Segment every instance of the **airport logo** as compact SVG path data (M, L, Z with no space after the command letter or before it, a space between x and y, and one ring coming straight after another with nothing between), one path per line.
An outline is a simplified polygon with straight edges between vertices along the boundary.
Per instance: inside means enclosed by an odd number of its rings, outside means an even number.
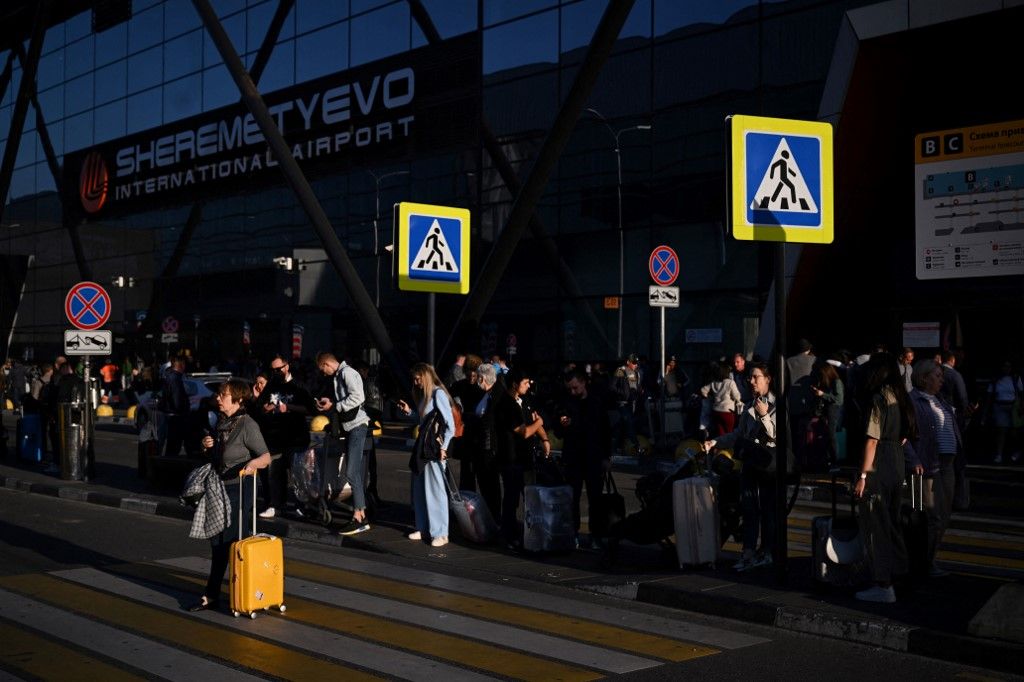
M109 181L109 176L106 165L99 151L93 151L84 158L79 178L79 197L86 212L92 214L99 212L106 202L108 193Z

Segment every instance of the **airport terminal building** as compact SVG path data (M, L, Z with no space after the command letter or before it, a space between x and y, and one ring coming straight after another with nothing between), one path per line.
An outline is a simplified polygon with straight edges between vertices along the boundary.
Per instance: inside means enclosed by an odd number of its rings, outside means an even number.
M649 307L649 255L662 244L679 255L680 306L666 312L667 351L694 365L735 351L768 353L773 332L771 245L734 239L726 216L726 117L735 114L827 121L834 125L835 239L830 245L788 246L789 332L825 348L861 351L877 341L929 348L963 344L980 358L1015 357L1024 341L1024 196L1024 116L1015 94L1024 3L1014 0L690 0L210 0L67 0L60 2L6 2L0 10L0 185L5 197L0 223L0 350L8 356L46 361L62 349L66 291L79 281L96 281L110 291L116 355L156 356L186 346L207 364L229 357L331 349L374 360L378 351L408 362L427 359L429 295L395 287L393 204L408 201L470 210L469 295L436 294L435 356L445 364L456 349L507 355L543 364L612 359L624 352L659 355L659 310ZM239 56L253 87L243 91L226 50ZM283 148L296 163L280 163Z

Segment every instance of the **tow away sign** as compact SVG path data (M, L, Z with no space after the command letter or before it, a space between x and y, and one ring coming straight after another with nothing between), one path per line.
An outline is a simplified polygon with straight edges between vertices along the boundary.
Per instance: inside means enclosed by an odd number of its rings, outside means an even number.
M108 330L99 330L85 331L78 329L73 329L64 331L64 355L110 355L112 351L112 332Z
M649 286L649 305L652 307L670 307L679 308L679 287L671 286Z

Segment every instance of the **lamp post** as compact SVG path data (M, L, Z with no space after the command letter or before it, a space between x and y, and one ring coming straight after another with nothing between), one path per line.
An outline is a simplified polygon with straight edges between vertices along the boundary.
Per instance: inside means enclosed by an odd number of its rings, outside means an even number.
M608 130L614 139L614 146L613 150L616 156L617 170L617 200L619 244L618 320L617 343L617 355L620 361L623 356L624 260L624 238L622 204L622 169L620 137L623 133L636 130L650 131L653 126L646 124L641 124L615 130L603 114L592 108L587 108L586 111L595 116Z
M375 290L374 303L378 309L380 306L380 283L379 285L380 271L379 240L379 231L378 227L380 212L380 193L382 181L389 177L410 174L408 170L395 171L379 175L371 170L367 169L367 173L373 177L375 182L375 191L374 238L374 255L376 259Z

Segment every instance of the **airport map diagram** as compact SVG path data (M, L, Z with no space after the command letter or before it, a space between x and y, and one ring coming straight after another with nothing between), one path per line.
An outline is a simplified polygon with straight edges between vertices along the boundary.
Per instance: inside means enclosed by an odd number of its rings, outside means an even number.
M919 279L930 279L1024 274L1024 153L1013 153L916 164L916 270Z

